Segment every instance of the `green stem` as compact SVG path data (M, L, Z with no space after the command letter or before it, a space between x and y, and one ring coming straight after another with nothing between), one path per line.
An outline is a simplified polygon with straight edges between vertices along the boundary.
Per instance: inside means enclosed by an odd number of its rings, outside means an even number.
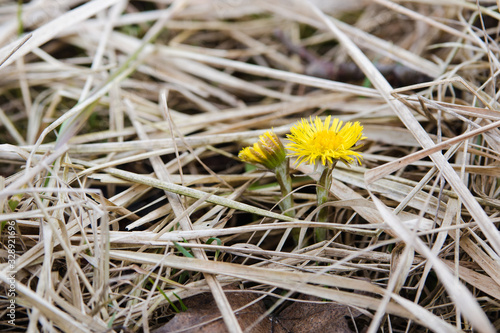
M318 207L322 205L328 201L329 191L331 184L331 177L335 164L331 165L325 166L318 181L318 185L316 188ZM325 240L327 237L327 229L321 228L316 228L315 233L316 241L319 242ZM327 222L328 216L329 207L322 207L319 211L317 221L320 222Z
M289 171L289 164L288 159L286 159L277 166L274 170L278 182L280 186L282 195L283 197L280 203L280 207L284 215L291 217L295 217L295 210L292 208L294 204L292 195L290 194L292 191L292 182Z
M23 2L22 0L18 0L17 14L18 28L18 36L21 36L24 32L24 26L22 18L23 8Z

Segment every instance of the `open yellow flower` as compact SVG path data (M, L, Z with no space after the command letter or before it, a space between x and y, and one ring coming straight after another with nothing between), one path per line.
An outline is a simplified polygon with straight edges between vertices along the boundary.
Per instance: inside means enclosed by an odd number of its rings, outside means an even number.
M357 160L360 164L361 156L355 149L354 145L359 141L366 138L362 135L363 127L359 122L352 123L348 122L343 126L343 122L336 118L332 121L331 116L328 116L323 123L319 117L309 120L303 119L290 129L291 134L286 135L291 142L286 146L292 153L289 155L298 157L296 164L299 165L304 162L312 164L316 164L320 162L324 165L333 165L339 160L347 164Z
M283 144L273 131L268 131L259 137L259 141L252 146L244 148L240 151L238 157L242 160L249 163L262 165L271 170L275 169L279 165L286 159L286 153Z

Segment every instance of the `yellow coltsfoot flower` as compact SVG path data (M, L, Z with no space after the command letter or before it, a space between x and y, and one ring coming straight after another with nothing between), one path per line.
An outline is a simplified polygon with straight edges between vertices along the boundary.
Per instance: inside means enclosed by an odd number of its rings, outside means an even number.
M365 139L362 133L364 127L358 122L353 123L347 122L343 127L343 122L336 118L332 121L329 115L323 123L319 117L309 120L303 119L297 124L290 129L291 134L286 135L291 142L286 146L292 153L288 155L299 157L295 163L299 165L304 162L312 164L318 164L319 162L325 166L333 165L339 160L347 164L352 163L355 159L359 164L362 156L354 150L358 148L354 146L358 141Z
M318 212L318 222L324 222L328 221L328 206L323 205L328 202L332 176L332 172L337 162L341 161L347 164L357 161L359 164L362 157L359 153L355 151L360 146L355 146L358 141L365 139L362 133L364 127L358 122L353 123L347 122L344 126L343 122L336 118L332 121L331 116L328 116L323 123L319 117L309 120L303 119L290 129L291 134L286 136L291 142L286 146L291 152L289 156L297 156L296 165L306 162L320 167L321 173L316 189L318 206L320 208ZM328 234L327 229L321 228L315 228L315 237L316 241L322 241L328 238Z
M268 131L260 136L258 141L252 146L244 148L241 150L238 156L243 161L253 164L259 164L271 170L273 170L285 161L286 153L283 144L273 131Z
M273 131L268 131L259 137L259 141L252 146L244 148L240 151L238 157L242 160L248 163L262 165L274 173L281 189L282 194L282 198L279 204L285 215L294 216L295 214L293 207L292 186L292 182L289 171L289 163L287 158L285 149L281 141Z

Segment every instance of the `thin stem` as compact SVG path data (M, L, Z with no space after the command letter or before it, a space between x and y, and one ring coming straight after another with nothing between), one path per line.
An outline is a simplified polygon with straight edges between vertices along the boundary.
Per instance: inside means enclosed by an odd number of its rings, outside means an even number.
M274 170L276 177L281 189L282 197L279 205L284 215L288 216L292 218L295 217L295 213L293 197L291 193L292 191L292 181L289 170L289 159L285 158ZM300 228L293 228L291 231L292 235L295 245L298 245L299 243Z
M274 169L276 176L278 182L280 186L282 195L283 197L280 203L280 207L284 215L292 217L296 216L295 215L295 210L292 208L294 204L292 195L290 194L292 190L292 182L289 171L289 164L288 159L286 159L281 163Z
M316 188L318 207L322 205L328 201L329 191L331 184L331 177L335 164L331 165L328 165L324 167L319 180L318 181L318 185ZM327 222L328 219L329 207L322 207L318 213L318 222ZM316 228L315 233L316 241L319 242L325 240L327 235L327 230L323 228Z

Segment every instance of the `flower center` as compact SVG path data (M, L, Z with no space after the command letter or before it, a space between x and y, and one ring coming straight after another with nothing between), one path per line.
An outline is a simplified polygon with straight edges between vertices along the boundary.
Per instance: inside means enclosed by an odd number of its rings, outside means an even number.
M316 135L311 141L313 145L315 150L320 151L328 151L337 150L341 144L342 138L338 134L331 131L323 131L316 133Z

